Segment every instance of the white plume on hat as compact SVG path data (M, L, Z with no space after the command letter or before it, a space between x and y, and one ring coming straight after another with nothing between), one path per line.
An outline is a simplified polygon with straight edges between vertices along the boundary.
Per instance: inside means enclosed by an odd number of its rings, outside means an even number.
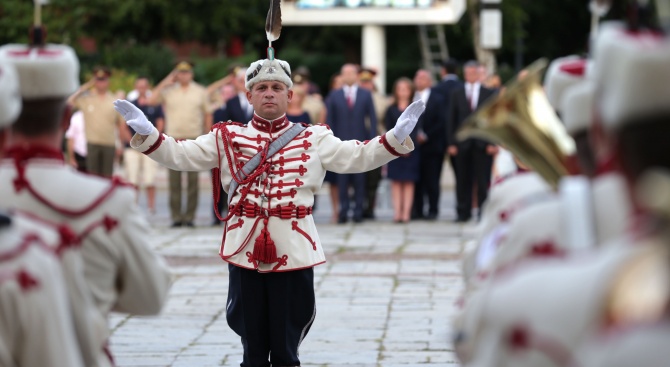
M62 45L49 44L42 47L33 47L22 44L11 44L0 47L0 62L9 62L16 68L19 80L21 97L26 100L44 98L67 97L76 91L79 85L79 62L72 48Z
M19 88L18 76L14 67L10 64L6 62L0 61L0 129L8 126L15 122L19 115L22 103Z
M253 86L257 83L267 81L276 81L284 83L290 89L293 85L291 78L291 69L289 64L285 61L277 59L270 60L266 59L262 60L257 60L250 65L246 72L246 83L245 85L246 89L250 91Z
M632 33L616 29L610 29L601 33L596 43L595 65L598 99L598 110L602 120L603 126L609 129L616 129L624 123L633 122L635 117L644 116L659 113L670 113L670 40L657 34L648 32Z
M572 135L589 129L593 120L595 85L593 80L586 79L580 83L567 89L565 92L561 102L562 120L568 133Z
M583 60L579 56L573 55L554 59L547 69L544 81L544 88L548 99L552 107L559 112L563 112L560 109L561 105L561 101L564 91L568 88L578 83L583 79L583 75L580 75L567 72L561 68L565 65Z

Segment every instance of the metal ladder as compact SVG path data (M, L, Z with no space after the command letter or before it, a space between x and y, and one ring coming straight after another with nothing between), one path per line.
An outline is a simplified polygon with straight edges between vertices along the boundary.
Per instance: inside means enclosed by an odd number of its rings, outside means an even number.
M421 48L424 68L431 71L439 81L440 75L440 68L443 61L447 60L449 56L447 46L443 25L437 24L435 25L419 25L419 37Z

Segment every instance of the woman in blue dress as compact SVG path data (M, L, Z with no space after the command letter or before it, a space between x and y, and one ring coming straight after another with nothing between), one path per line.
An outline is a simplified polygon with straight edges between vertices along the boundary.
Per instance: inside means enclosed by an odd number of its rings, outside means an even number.
M394 210L394 221L397 223L405 223L409 222L413 202L415 183L419 178L419 152L415 149L413 152L389 162L387 176L391 181L391 186L392 202ZM388 108L385 115L385 125L387 130L391 130L402 113L412 101L413 92L413 84L411 80L403 77L395 81L393 88L393 102ZM416 141L418 129L415 129L410 135L411 139Z

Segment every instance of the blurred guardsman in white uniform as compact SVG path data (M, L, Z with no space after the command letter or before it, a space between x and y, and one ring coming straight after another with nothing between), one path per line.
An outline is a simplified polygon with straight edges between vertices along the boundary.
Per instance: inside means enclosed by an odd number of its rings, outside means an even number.
M611 348L600 348L601 365L596 363L597 357L586 343L591 340L606 341L602 337L609 337L612 347L626 342L626 336L610 337L640 325L656 323L664 317L670 292L668 284L668 203L664 199L670 191L670 156L664 147L670 134L670 41L657 33L609 28L601 32L595 49L596 97L596 112L592 130L597 165L622 174L636 213L626 234L600 249L540 262L529 261L500 275L478 303L480 318L477 328L482 331L476 335L461 335L461 358L466 366L604 366ZM631 353L637 351L636 366L655 366L654 354L644 355L644 349L629 343L625 345ZM662 172L640 181L645 175L658 170ZM637 189L642 195L632 194Z
M198 171L216 169L230 202L220 252L222 259L229 263L229 288L227 318L230 327L241 337L244 350L242 367L299 366L298 347L310 328L316 315L313 267L325 262L324 252L312 216L312 207L316 193L322 185L326 170L341 173L360 173L376 168L413 149L413 143L408 137L425 107L422 101L415 102L405 110L394 129L369 141L342 141L335 137L328 126L295 124L286 118L286 110L293 95L290 66L287 62L274 58L274 49L268 48L268 59L252 62L246 73L246 97L255 110L250 123L230 122L217 124L210 133L193 140L178 141L157 131L140 111L129 102L121 100L114 103L117 109L137 133L130 142L132 146L167 167L179 171ZM269 23L268 39L272 41L279 36Z
M71 243L61 243L59 232L45 228L35 231L18 224L30 222L26 219L0 211L0 365L10 367L35 367L42 366L75 367L84 366L84 360L78 340L72 299L68 298L68 288L65 272L69 269L62 267L58 252L69 253L67 247ZM0 61L0 150L8 138L10 126L18 116L21 110L21 101L17 74L12 65ZM98 354L102 353L102 343L98 347ZM78 290L88 294L84 286ZM82 336L94 339L90 333ZM85 321L86 312L79 318ZM44 232L51 235L43 236Z
M56 225L68 225L72 230L70 235L80 243L84 262L83 276L94 301L94 308L103 320L112 311L142 315L153 315L159 312L166 299L170 283L170 274L163 261L149 248L147 234L151 233L149 226L134 202L135 193L132 187L117 180L96 177L80 173L65 163L61 149L64 132L67 128L66 98L78 87L79 64L73 50L67 46L57 45L32 46L17 44L0 46L0 61L11 64L17 70L23 107L15 123L11 126L8 139L3 149L0 165L0 195L3 207L25 211ZM101 330L103 341L108 337L109 330Z
M591 247L608 242L624 234L632 212L630 201L626 193L625 182L620 173L604 171L600 172L596 166L591 146L589 128L592 123L595 83L592 63L586 60L569 57L555 60L550 67L545 85L550 102L560 114L567 131L575 141L581 175L565 177L561 182L559 193L550 199L541 201L522 210L512 219L496 254L494 268L499 269L529 256L562 256L567 252ZM570 85L566 85L566 80L570 80Z

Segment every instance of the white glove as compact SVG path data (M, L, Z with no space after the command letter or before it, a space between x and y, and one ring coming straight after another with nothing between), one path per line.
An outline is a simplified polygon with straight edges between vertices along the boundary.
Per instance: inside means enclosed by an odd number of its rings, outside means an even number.
M395 126L393 130L393 134L397 141L401 143L408 137L415 127L417 122L419 118L425 110L425 105L422 100L417 100L411 104L406 108L398 119Z
M127 124L137 133L141 135L150 135L154 128L140 109L130 102L126 100L116 100L114 103L114 109L125 119Z

